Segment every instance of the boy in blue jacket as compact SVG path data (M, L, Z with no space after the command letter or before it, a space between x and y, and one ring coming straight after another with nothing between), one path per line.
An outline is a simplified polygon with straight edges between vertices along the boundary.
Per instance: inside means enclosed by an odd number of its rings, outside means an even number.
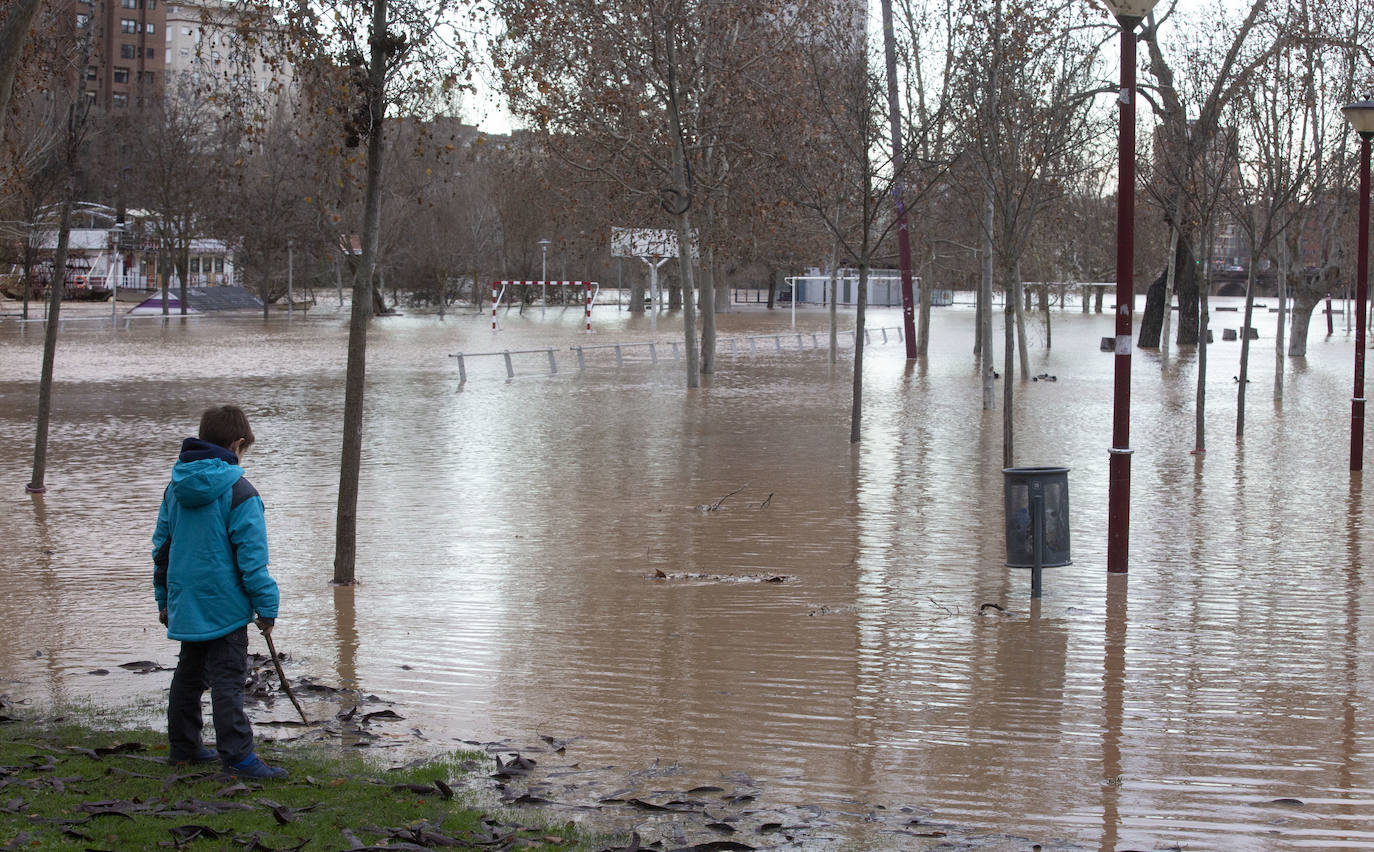
M181 652L169 691L168 716L169 762L222 763L231 774L256 778L285 778L286 770L266 765L254 752L252 730L243 707L248 668L247 625L255 620L262 633L270 633L278 612L278 586L267 570L268 554L263 502L239 465L240 458L255 440L244 411L226 404L203 412L197 438L186 438L162 500L153 537L154 587L160 622L167 626L167 638L181 641ZM203 745L201 699L208 686L211 695L217 752Z

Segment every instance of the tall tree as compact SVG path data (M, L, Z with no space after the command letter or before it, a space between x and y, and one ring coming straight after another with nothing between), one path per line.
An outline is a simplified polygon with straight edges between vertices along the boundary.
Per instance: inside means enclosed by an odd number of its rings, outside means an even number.
M760 124L758 113L767 108L777 69L790 64L791 41L815 3L790 4L784 12L762 0L726 4L707 0L570 0L552 6L537 0L499 0L494 6L506 29L496 57L505 90L516 113L543 135L550 154L624 200L622 214L639 226L656 222L693 235L692 243L679 238L679 283L685 284L682 304L688 357L687 387L697 387L697 374L713 369L715 245L730 245L730 232L746 230L740 220L755 192L737 192L748 171L742 167ZM703 334L700 364L697 360L691 243L703 245Z
M771 155L791 201L819 217L844 255L858 267L858 285L849 441L857 444L862 434L864 348L869 270L884 240L896 225L893 204L894 182L904 180L908 199L921 197L943 174L941 167L920 175L921 181L914 180L914 161L908 157L904 170L896 171L884 126L887 87L875 72L864 41L854 37L854 20L841 14L812 27L805 40L807 96L802 102L811 120L797 126L789 123L790 134L774 131L779 143Z
M354 273L348 347L333 581L344 586L356 582L357 535L368 327L373 308L373 276L377 266L380 235L385 124L388 107L395 104L413 116L430 114L459 87L470 58L459 28L468 22L459 0L420 3L416 0L373 0L356 4L339 0L319 8L302 5L291 7L291 31L300 45L298 76L309 87L308 102L323 113L343 115L342 146L330 146L342 156L364 144L364 200L361 215L361 256Z
M1014 464L1014 432L1012 428L1013 380L1016 374L1012 352L1018 340L1022 379L1030 378L1024 327L1020 267L1037 219L1091 163L1084 154L1098 130L1091 104L1098 89L1094 84L1095 62L1104 37L1103 28L1088 20L1086 7L1071 0L992 0L991 26L983 26L971 8L957 72L967 128L985 201L985 246L996 245L996 265L1005 295L1004 358L1004 464ZM992 363L988 357L983 364L985 386L991 382ZM990 354L990 334L982 341Z
M1246 153L1239 158L1234 191L1226 195L1232 220L1238 223L1247 240L1247 284L1238 378L1236 432L1238 438L1244 435L1246 389L1249 382L1250 329L1253 324L1254 301L1261 261L1269 257L1273 248L1288 245L1284 235L1293 223L1298 210L1305 205L1317 151L1310 148L1311 136L1305 122L1312 117L1305 107L1309 97L1303 85L1302 55L1286 49L1274 55L1244 94L1232 102L1232 124L1241 133ZM1282 344L1287 296L1287 255L1277 251L1281 263L1276 267L1280 314L1276 334L1275 398L1281 398L1283 369Z
M138 131L137 155L133 184L138 187L134 199L153 211L152 226L160 247L159 253L179 282L179 313L185 315L189 309L187 288L189 283L191 240L207 235L207 220L223 178L222 139L208 103L186 81L179 85L172 84L160 104L149 108L139 121L129 124ZM167 295L171 274L163 282L163 314L169 313Z
M1200 230L1203 221L1211 222L1221 184L1215 180L1222 115L1279 45L1261 26L1270 0L1253 0L1238 21L1229 3L1215 2L1208 14L1228 25L1184 28L1176 27L1170 42L1170 25L1180 24L1176 18L1177 0L1172 0L1166 9L1153 11L1141 26L1139 38L1147 48L1148 70L1155 84L1141 86L1140 95L1151 104L1158 126L1147 188L1178 235L1176 270L1183 270L1174 288L1179 300L1178 345L1192 345L1199 342L1198 283L1192 274L1198 246L1210 236ZM1140 348L1157 348L1168 306L1164 299L1168 278L1165 274L1148 289L1138 340ZM1198 171L1202 163L1209 163L1213 171L1205 175Z
M80 171L83 160L90 103L85 94L87 74L83 73L91 58L93 41L93 19L87 18L71 38L58 37L53 43L59 59L56 65L66 71L66 103L62 142L57 151L62 177L57 239L49 284L48 305L40 379L32 474L25 491L42 494L46 489L47 446L52 403L53 378L62 299L65 291L66 266L73 208L79 188Z

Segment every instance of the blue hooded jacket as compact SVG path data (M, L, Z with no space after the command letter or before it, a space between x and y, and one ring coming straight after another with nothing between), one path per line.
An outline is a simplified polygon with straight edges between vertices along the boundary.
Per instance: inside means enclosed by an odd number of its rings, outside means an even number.
M276 619L279 602L278 586L267 570L268 552L263 503L231 451L195 438L186 438L160 507L153 539L154 589L158 608L168 610L168 638L183 641L208 641L228 634L253 621L255 615Z

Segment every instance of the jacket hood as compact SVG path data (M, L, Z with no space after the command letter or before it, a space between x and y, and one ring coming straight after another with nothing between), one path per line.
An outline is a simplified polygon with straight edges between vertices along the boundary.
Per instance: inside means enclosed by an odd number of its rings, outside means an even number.
M170 490L175 499L186 508L194 508L208 504L230 489L244 474L236 455L225 449L196 438L186 438L183 443L181 452L172 472Z

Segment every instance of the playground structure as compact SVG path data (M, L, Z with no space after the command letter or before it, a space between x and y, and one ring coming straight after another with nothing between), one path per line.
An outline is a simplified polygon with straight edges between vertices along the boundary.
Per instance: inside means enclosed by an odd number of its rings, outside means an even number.
M499 331L499 327L497 311L507 291L516 286L528 287L538 285L543 289L550 285L558 287L579 288L584 289L584 308L585 328L588 333L592 333L591 322L591 313L594 303L600 292L600 286L597 282L587 281L500 280L492 282L492 297L491 320L493 333Z
M662 309L662 293L658 283L658 270L668 261L679 256L677 233L670 229L641 229L612 227L611 232L611 255L616 258L635 257L646 263L650 274L650 299L655 308L650 314L651 328L657 328L657 311ZM694 236L690 249L693 260L699 259L699 250Z

